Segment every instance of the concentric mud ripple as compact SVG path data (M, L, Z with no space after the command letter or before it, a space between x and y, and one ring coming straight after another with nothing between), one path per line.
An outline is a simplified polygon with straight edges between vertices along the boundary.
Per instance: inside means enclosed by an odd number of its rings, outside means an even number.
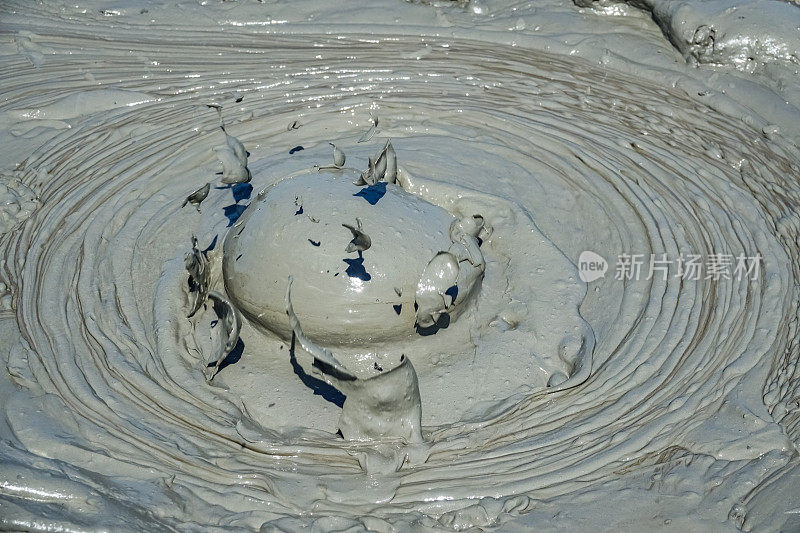
M68 509L98 510L94 490L123 503L132 483L151 488L151 501L127 504L128 521L176 527L191 522L257 528L269 521L286 528L317 520L324 530L358 521L375 530L408 521L440 527L487 523L534 508L536 501L564 495L680 450L743 462L772 452L783 465L799 440L797 321L798 152L696 102L680 92L562 57L475 42L387 38L378 43L319 35L285 38L174 31L167 40L157 31L136 43L123 30L102 37L104 53L89 72L72 70L94 58L93 46L66 34L46 39L53 51L38 68L15 64L3 112L50 108L45 119L69 125L27 160L18 177L40 195L41 207L16 231L3 237L6 279L12 287L24 342L13 350L7 366L19 384L41 394L38 400L6 406L6 415L27 452L58 461L90 494L67 502ZM192 232L209 240L228 225L222 208L231 203L230 192L213 189L202 215L179 207L183 196L214 176L219 127L211 102L222 103L228 129L246 144L254 176L283 176L310 165L287 154L295 144L324 164L328 139L348 139L352 147L369 124L368 108L380 117L381 136L392 138L404 167L412 173L509 198L525 208L542 231L574 262L584 249L598 253L611 263L606 278L590 283L581 310L597 336L591 373L583 383L549 395L543 387L510 397L472 420L424 428L431 446L427 462L389 474L365 475L357 458L368 451L322 431L288 432L254 423L236 392L206 385L188 320L173 311L184 307L182 258ZM614 280L614 260L620 254L721 254L763 256L759 279L686 280L671 271L668 279ZM126 93L97 93L83 111L59 102L65 91L95 88L135 91L126 107L114 102ZM728 417L747 431L746 444L732 431L708 429L720 417ZM94 113L98 101L109 109ZM293 119L302 127L286 131Z

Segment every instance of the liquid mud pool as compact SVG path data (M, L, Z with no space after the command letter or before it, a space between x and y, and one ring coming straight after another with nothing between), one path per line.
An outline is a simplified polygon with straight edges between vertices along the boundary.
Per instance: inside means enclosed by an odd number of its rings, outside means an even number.
M523 530L800 531L800 348L798 341L800 266L800 8L783 1L490 1L266 2L46 1L35 4L9 1L0 5L0 181L0 354L0 529L55 531L384 531Z

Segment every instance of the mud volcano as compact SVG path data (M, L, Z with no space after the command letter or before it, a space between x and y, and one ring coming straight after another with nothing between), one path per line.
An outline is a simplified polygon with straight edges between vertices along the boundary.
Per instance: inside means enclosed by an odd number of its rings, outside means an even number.
M800 86L797 75L799 8L788 2L771 1L514 3L502 2L211 2L170 4L152 1L67 3L2 2L0 133L0 251L0 530L153 531L408 531L513 530L796 531L798 527L800 237Z

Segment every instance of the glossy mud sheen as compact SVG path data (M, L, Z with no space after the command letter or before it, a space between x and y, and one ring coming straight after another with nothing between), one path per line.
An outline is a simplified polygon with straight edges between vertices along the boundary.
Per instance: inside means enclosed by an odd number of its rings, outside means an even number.
M92 2L82 4L2 5L2 181L3 319L0 324L5 367L0 383L0 524L8 529L187 530L217 526L232 530L406 530L523 529L710 531L792 531L799 527L798 448L800 429L797 328L800 176L797 6L782 2L638 2L632 5L582 2L506 3L370 2L339 10L310 2L283 4L235 2L192 4ZM380 364L408 356L419 380L423 443L349 442L336 435L344 394L315 377L308 353L244 321L240 340L211 384L202 371L225 340L211 304L190 319L184 256L196 234L199 248L221 264L224 238L261 189L331 162L331 141L346 154L346 165L361 167L391 137L403 189L455 216L483 215L494 231L482 245L487 263L479 294L451 325L435 333L333 349L342 359ZM758 281L660 279L579 281L576 261L588 249L612 261L619 253L762 255ZM181 202L211 180L210 191L198 210ZM249 152L244 171L231 136ZM342 227L342 248L352 236Z

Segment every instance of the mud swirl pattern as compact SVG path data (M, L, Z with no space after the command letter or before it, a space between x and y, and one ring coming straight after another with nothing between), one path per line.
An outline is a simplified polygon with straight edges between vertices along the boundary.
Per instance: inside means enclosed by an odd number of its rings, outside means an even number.
M53 128L53 139L27 160L17 177L38 194L42 204L16 232L3 236L4 278L11 288L24 341L9 355L8 368L18 384L36 393L37 400L6 406L6 415L26 454L48 458L70 497L60 502L76 518L114 510L127 527L186 528L188 522L252 529L267 524L287 528L313 523L325 530L356 525L384 531L411 522L434 528L488 526L644 466L701 453L728 461L707 463L722 479L765 454L776 471L787 462L800 433L797 366L797 151L689 98L683 93L567 58L477 42L394 37L367 41L347 36L309 35L287 38L180 31L134 39L121 27L113 33L96 26L104 51L90 71L73 70L76 53L83 65L93 60L93 41L60 32L37 42L54 53L35 69L20 60L2 112L23 116L30 109L46 110L29 125ZM328 139L344 139L354 151L373 114L380 117L380 138L392 137L403 167L414 174L515 200L528 212L545 235L573 262L587 249L609 260L609 273L588 285L580 311L597 337L590 373L581 384L550 394L540 386L496 400L479 415L424 426L423 434L431 446L426 462L387 474L365 475L357 457L368 452L310 424L296 433L258 423L232 381L223 388L205 383L202 357L185 316L183 256L193 232L209 241L227 226L231 205L247 205L214 186L201 214L179 205L185 195L214 177L220 122L210 103L221 103L227 128L248 147L256 190L262 177L291 174L329 157ZM615 259L621 253L662 256L727 254L763 257L759 279L686 279L671 264L667 279L614 280ZM87 101L62 101L64 87L88 92ZM148 493L150 501L133 503L125 494ZM437 410L422 389L424 410ZM721 418L738 425L714 428ZM469 389L470 382L442 385ZM730 427L743 428L746 443ZM490 364L503 366L502 353Z

